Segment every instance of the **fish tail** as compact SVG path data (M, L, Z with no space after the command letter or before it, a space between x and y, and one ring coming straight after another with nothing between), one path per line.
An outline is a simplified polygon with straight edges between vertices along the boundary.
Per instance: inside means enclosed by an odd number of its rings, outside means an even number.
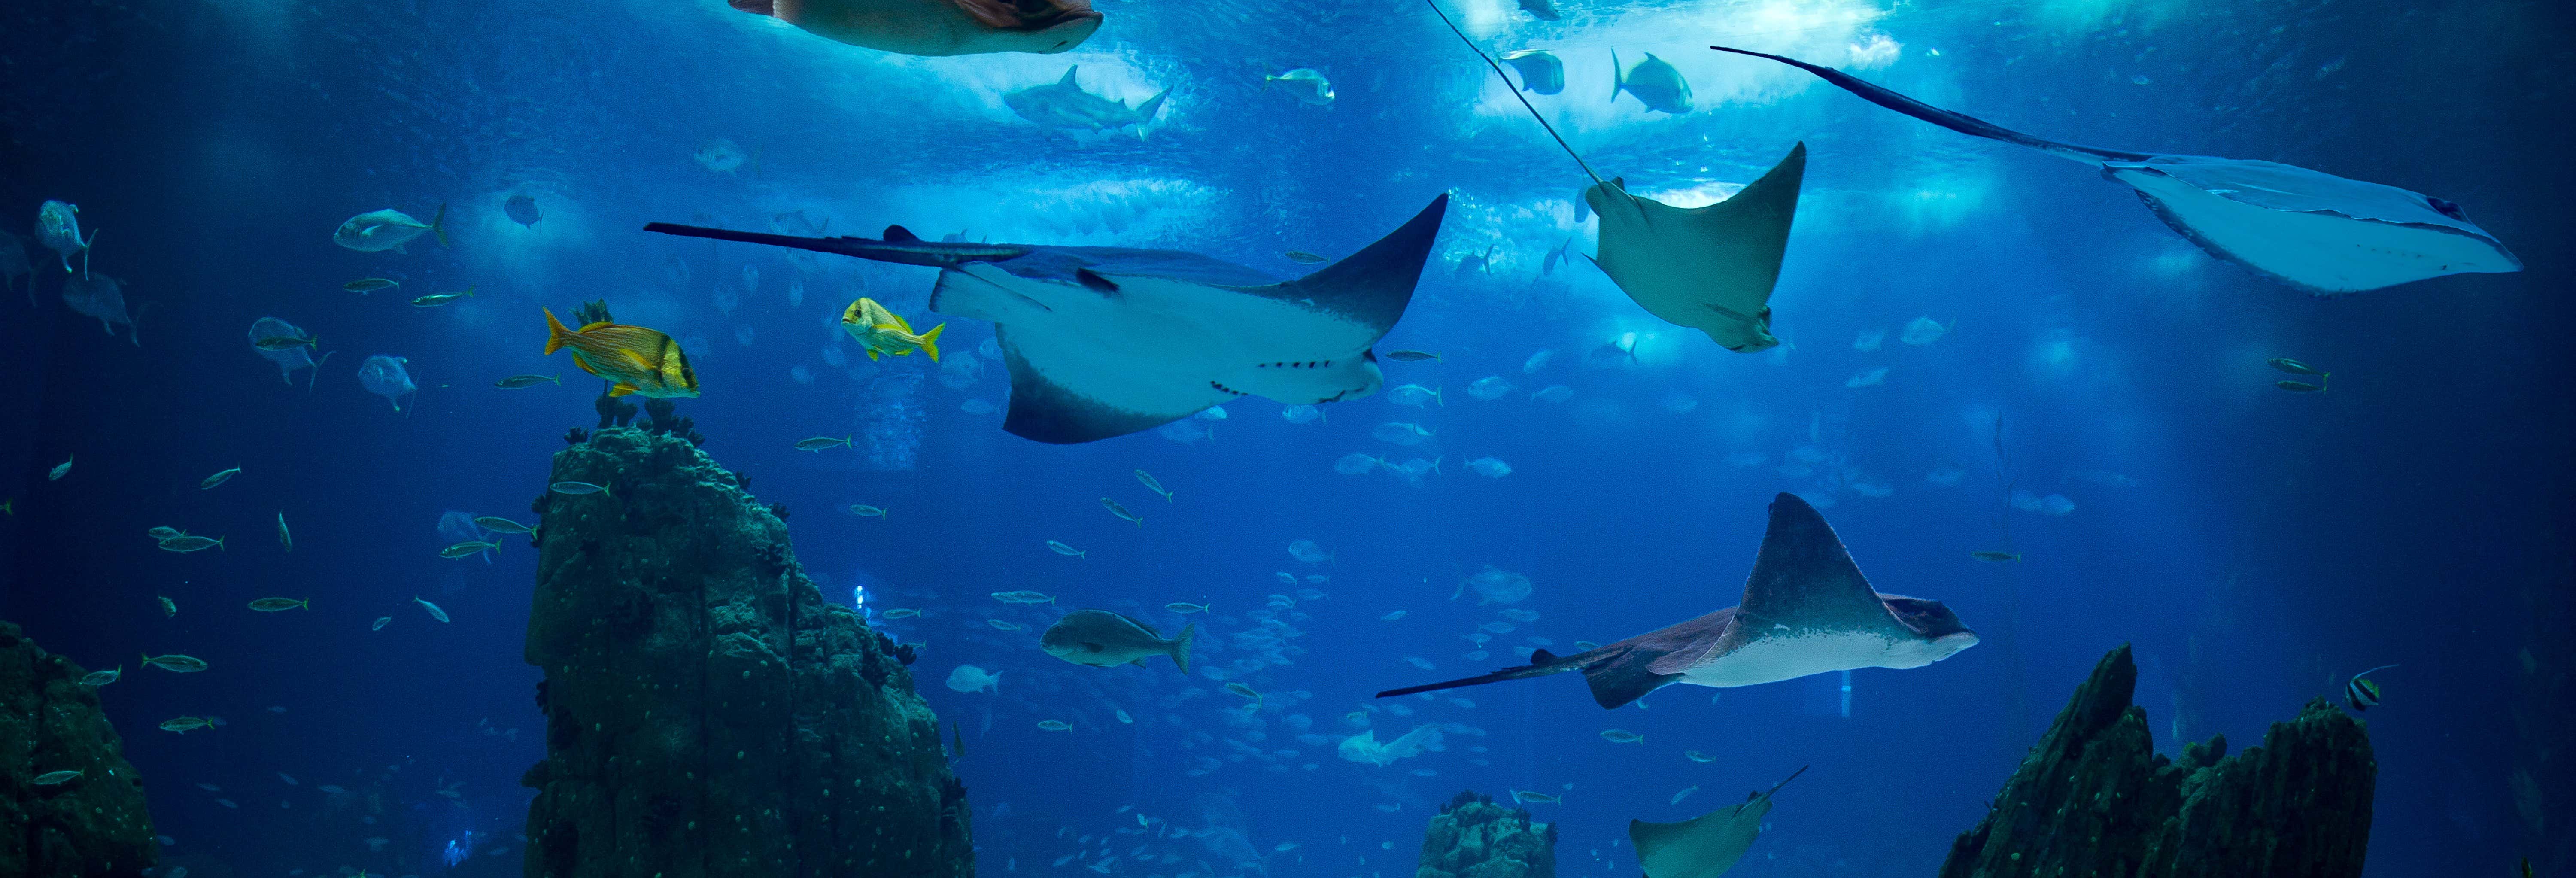
M1445 407L1445 397L1442 392L1442 388L1434 388L1435 401L1440 407Z
M443 219L447 209L447 204L442 202L434 215L430 230L436 237L443 248L451 245L444 233L443 224Z
M920 346L933 362L939 362L940 354L936 342L944 330L944 323L918 336Z
M1193 622L1185 626L1184 630L1171 640L1171 649L1169 654L1184 675L1188 674L1190 665L1189 649L1195 634L1195 623Z
M1614 73L1614 87L1611 100L1615 104L1619 93L1625 88L1624 71L1614 47L1611 51Z
M93 227L88 242L82 242L82 250L84 257L84 264L82 268L82 274L85 281L89 280L89 270L91 255L91 250L99 230ZM32 277L29 284L32 291Z
M541 308L545 314L549 331L549 337L545 345L544 354L551 355L571 343L575 336L552 314L550 309Z
M477 287L473 286L469 286L467 290L464 291L463 295L467 297L474 297L476 294Z

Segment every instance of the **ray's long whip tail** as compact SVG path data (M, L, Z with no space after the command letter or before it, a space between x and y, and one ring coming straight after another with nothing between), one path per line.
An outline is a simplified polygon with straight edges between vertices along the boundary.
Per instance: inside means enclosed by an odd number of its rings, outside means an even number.
M1491 56L1478 46L1449 18L1436 0L1425 1L1451 31L1487 64L1512 94L1579 166L1595 185L1605 185L1603 181L1527 99Z

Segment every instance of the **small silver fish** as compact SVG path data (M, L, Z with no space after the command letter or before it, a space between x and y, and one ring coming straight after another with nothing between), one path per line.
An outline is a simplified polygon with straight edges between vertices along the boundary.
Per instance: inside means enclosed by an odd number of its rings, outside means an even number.
M2319 370L2298 360L2285 358L2273 358L2267 360L2266 364L2279 371L2291 374L2313 376L2322 378L2330 375L2330 373Z
M39 775L32 779L32 784L36 786L53 786L62 784L82 776L84 772L80 770L58 770Z
M293 539L289 528L283 517L282 510L277 515L277 530L283 551L291 553L293 548Z
M1249 699L1256 703L1263 700L1261 693L1242 683L1227 683L1224 687L1225 691L1238 696Z
M1142 484L1163 497L1169 502L1174 502L1173 492L1165 489L1149 472L1137 468L1133 473Z
M883 611L880 615L884 618L893 619L913 618L921 615L921 611L917 609L903 608L895 608Z
M79 681L81 685L96 687L107 685L115 682L121 678L121 666L117 668L92 672L86 675Z
M62 463L52 468L48 473L48 481L54 481L59 480L65 476L71 471L74 460L74 455L67 455L66 460Z
M419 598L415 596L414 600L419 605L433 618L442 623L451 622L448 614L436 604Z
M561 481L550 484L549 491L569 495L586 495L596 493L614 495L607 486L577 481Z
M476 296L476 288L470 287L462 292L426 295L412 299L411 304L416 307L436 307L451 303L459 299Z
M2005 563L2022 561L2023 557L2020 553L2014 553L1991 550L1979 550L1971 552L1971 558L1979 561L1991 563Z
M836 446L847 447L853 447L854 434L839 437L817 436L797 441L794 445L797 449L818 452L822 449Z
M2326 387L2321 384L2313 384L2304 382L2287 380L2275 381L2277 388L2296 393L2313 393L2325 391Z
M343 289L348 292L363 294L379 290L396 287L400 285L398 281L382 278L362 278L343 284Z
M209 538L184 534L162 540L157 544L162 550L183 553L191 553L210 548L219 548L223 546L223 538Z
M1211 611L1211 605L1206 603L1194 604L1180 602L1166 603L1166 610L1178 614L1204 613Z
M888 509L882 507L860 504L855 504L849 507L851 513L864 517L886 518L888 514Z
M254 600L248 603L248 608L260 612L278 612L291 609L309 609L309 600L274 597Z
M203 479L200 486L201 490L210 490L223 484L239 473L242 468L236 467L218 472Z
M185 535L184 532L167 526L158 526L148 530L146 534L156 541L164 540Z
M1388 352L1384 356L1388 359L1401 362L1437 361L1442 359L1441 354L1406 349Z
M303 347L312 347L318 349L318 340L312 336L275 335L262 337L252 343L254 348L263 351L283 351Z
M477 525L496 533L519 534L533 533L533 527L506 518L494 516L484 516L473 519Z
M380 617L373 622L370 627L370 631L375 631L380 630L392 621L392 617L387 616L385 617Z
M1621 729L1606 729L1600 732L1600 736L1606 740L1616 743L1636 743L1644 740L1644 735Z
M463 541L446 547L438 551L441 557L451 559L460 559L498 548L498 542L480 541Z
M1102 497L1099 502L1114 516L1131 522L1141 527L1143 522L1140 518L1110 498Z
M1004 603L1028 604L1045 603L1053 603L1055 598L1040 592L1024 590L997 592L990 594L993 598Z
M1023 629L1020 625L1002 620L994 619L987 619L987 625L1001 631L1017 631Z
M165 596L157 596L156 600L165 613L165 617L175 617L177 608L173 600Z
M495 382L495 386L501 389L521 389L543 383L561 384L559 375L548 375L522 374L506 377Z
M1290 261L1302 264L1317 264L1327 261L1326 257L1303 251L1288 251L1283 255Z
M1048 540L1047 545L1049 549L1060 555L1082 558L1087 558L1087 552L1055 540Z
M1037 723L1038 728L1049 731L1064 731L1069 730L1073 727L1068 723L1058 720L1049 719Z
M203 660L181 654L172 654L158 657L143 655L143 664L178 673L190 673L204 671L209 666Z
M1561 804L1561 797L1532 791L1514 790L1510 792L1516 804L1536 803Z

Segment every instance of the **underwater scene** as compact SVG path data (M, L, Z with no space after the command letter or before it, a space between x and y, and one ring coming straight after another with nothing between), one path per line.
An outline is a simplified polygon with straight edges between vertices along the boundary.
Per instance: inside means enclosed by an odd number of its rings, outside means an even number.
M0 458L0 878L695 878L701 876L1540 878L2576 875L2576 603L2568 133L2576 130L2576 11L2556 2L2227 0L623 0L562 4L324 0L50 0L0 6Z

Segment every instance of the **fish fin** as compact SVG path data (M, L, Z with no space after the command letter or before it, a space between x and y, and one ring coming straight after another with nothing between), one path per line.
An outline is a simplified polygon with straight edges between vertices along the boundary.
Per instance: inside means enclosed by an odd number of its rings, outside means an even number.
M879 359L879 354L874 348L863 348L864 353L873 361Z
M576 333L592 331L598 329L614 326L612 322L603 320L586 324L576 331Z
M648 372L659 372L652 363L646 360L643 355L630 349L619 348L617 353L635 366Z
M1613 63L1614 79L1614 87L1611 101L1615 104L1619 94L1625 87L1624 70L1614 48L1611 52L1611 59Z
M562 348L571 341L572 333L552 314L550 309L541 309L545 312L549 333L549 337L545 345L544 354L549 356ZM579 355L576 351L576 362L579 363Z
M1189 674L1190 662L1189 650L1195 635L1195 623L1191 622L1170 641L1172 645L1170 654L1181 672L1185 675Z
M1135 108L1137 131L1140 141L1146 136L1142 125L1155 119L1171 90L1167 89L1149 98Z
M1753 619L1760 630L1783 624L1797 630L1881 630L1894 628L1898 620L1872 588L1828 523L1810 504L1792 494L1779 493L1770 506L1769 521L1753 569L1744 588L1741 613Z
M900 225L889 225L883 233L882 240L891 243L917 243L923 241L919 237Z
M634 385L627 383L621 382L612 386L608 392L608 396L612 397L619 397L635 393L637 389Z
M940 355L936 342L944 330L944 323L918 336L920 345L933 362L938 362Z
M447 203L441 203L434 215L433 221L430 225L430 230L436 237L442 247L449 247L450 245L443 228L443 219L447 209Z
M1078 65L1074 65L1069 67L1065 74L1058 82L1059 85L1078 86L1076 76L1078 69Z

